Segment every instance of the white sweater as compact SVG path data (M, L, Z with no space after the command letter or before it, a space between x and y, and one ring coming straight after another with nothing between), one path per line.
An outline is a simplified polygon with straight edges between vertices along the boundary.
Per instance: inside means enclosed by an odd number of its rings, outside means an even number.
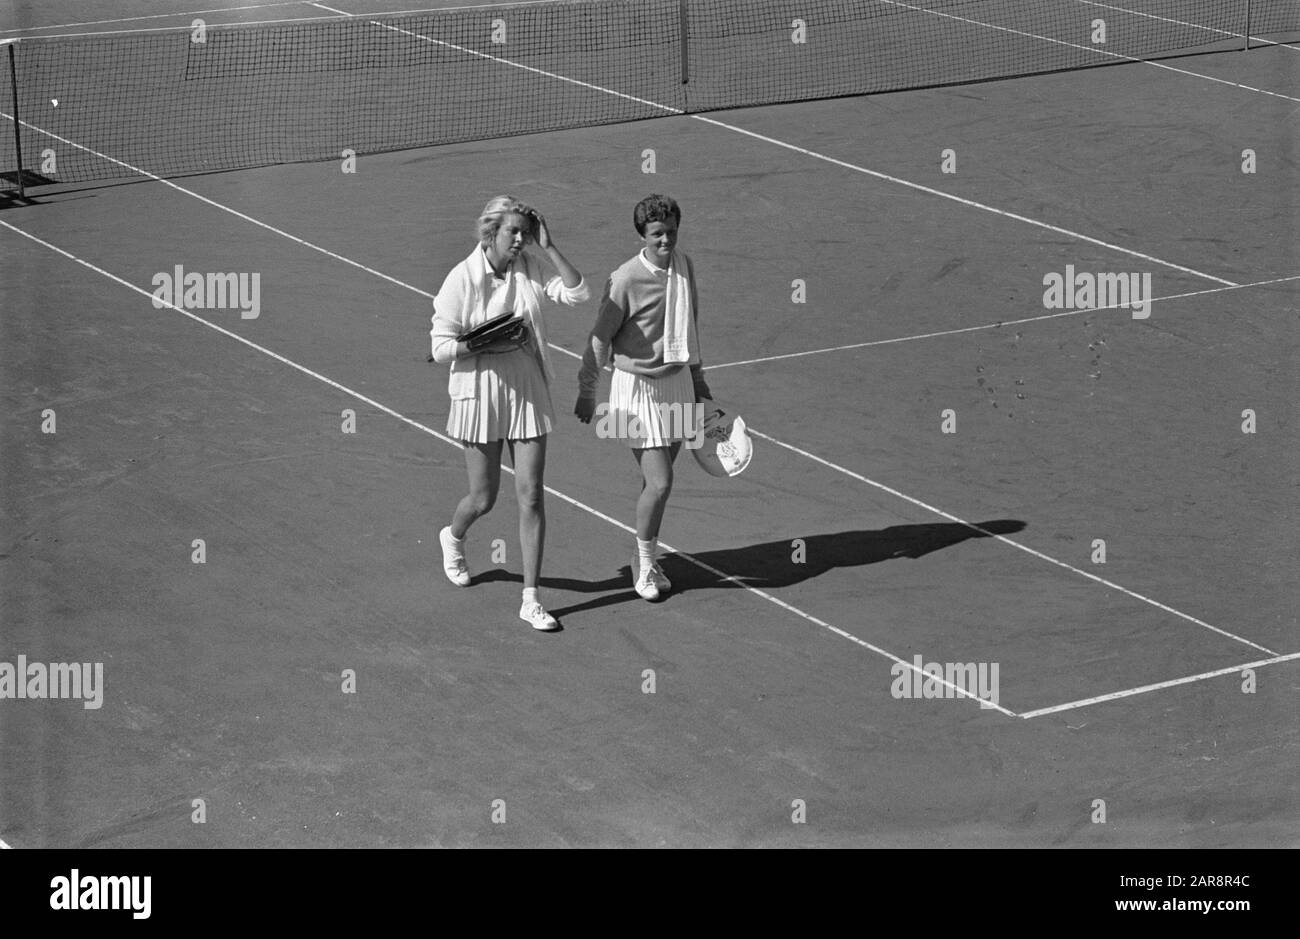
M451 365L448 390L452 399L473 398L476 390L479 354L456 359L456 337L487 320L486 308L493 291L493 274L480 245L449 273L433 301L431 349L435 362ZM514 278L518 304L531 329L544 376L549 383L553 375L548 352L545 326L540 307L540 297L544 295L553 301L571 306L585 301L591 296L585 280L572 288L566 287L559 276L554 276L543 285L541 263L524 252L511 264L505 276Z

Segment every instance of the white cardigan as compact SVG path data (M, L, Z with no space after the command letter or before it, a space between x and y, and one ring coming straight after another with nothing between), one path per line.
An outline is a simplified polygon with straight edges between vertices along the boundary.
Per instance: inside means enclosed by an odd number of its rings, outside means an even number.
M485 321L488 300L492 293L492 270L480 245L449 273L433 301L434 312L430 334L434 362L451 365L448 389L452 400L474 398L476 391L479 354L455 358L457 336ZM541 315L540 298L543 294L553 301L571 306L586 301L590 295L585 279L573 288L566 287L560 276L555 276L543 285L540 263L528 253L521 253L505 275L516 278L516 310L528 321L544 377L549 382L554 376L549 356L544 321Z

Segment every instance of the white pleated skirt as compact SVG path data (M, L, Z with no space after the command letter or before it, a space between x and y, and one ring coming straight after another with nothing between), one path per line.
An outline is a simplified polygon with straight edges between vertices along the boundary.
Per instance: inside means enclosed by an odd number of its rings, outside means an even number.
M685 366L659 379L615 369L611 381L608 413L610 434L624 439L631 448L638 449L668 446L693 434L697 421L694 387L689 368Z
M452 400L446 431L448 435L463 442L475 443L536 438L549 433L554 427L554 414L549 390L537 358L526 348L506 353L480 356L477 373L477 392L474 398Z

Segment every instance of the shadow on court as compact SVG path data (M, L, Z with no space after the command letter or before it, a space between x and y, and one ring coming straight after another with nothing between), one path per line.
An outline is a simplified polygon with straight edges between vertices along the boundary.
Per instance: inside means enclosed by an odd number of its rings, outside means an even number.
M841 532L791 538L740 547L694 553L694 559L736 579L729 581L677 554L666 554L661 563L665 573L673 581L673 596L700 589L739 589L742 585L770 589L792 586L838 568L866 565L901 558L915 559L969 540L1015 533L1027 527L1024 521L1002 519L976 523L977 528L955 523L940 523L894 526L878 530ZM549 610L558 617L628 602L642 602L630 585L630 562L620 567L614 576L598 581L542 576L540 587L579 593L608 594L579 604ZM472 583L523 582L520 574L495 568L475 577ZM801 538L802 548L794 542Z

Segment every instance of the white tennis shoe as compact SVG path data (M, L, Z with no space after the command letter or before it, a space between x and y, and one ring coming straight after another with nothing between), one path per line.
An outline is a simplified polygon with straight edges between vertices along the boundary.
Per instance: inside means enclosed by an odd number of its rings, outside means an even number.
M672 590L672 584L665 574L660 566L658 557L656 558L649 569L649 574L654 585L661 595ZM631 570L637 573L640 569L640 559L638 554L632 558ZM634 579L634 586L638 578Z
M639 558L634 558L632 566L634 589L641 598L650 601L658 601L661 597L661 592L654 576L654 566L641 571Z
M462 548L456 547L449 525L440 531L439 536L443 557L443 568L446 575L453 584L462 587L470 586L470 577Z
M559 628L557 620L546 611L539 601L523 602L520 611L520 618L527 622L535 629L541 631L553 631Z
M666 593L672 590L672 583L662 570L657 559L653 563L650 569L650 574L656 586L661 593Z

